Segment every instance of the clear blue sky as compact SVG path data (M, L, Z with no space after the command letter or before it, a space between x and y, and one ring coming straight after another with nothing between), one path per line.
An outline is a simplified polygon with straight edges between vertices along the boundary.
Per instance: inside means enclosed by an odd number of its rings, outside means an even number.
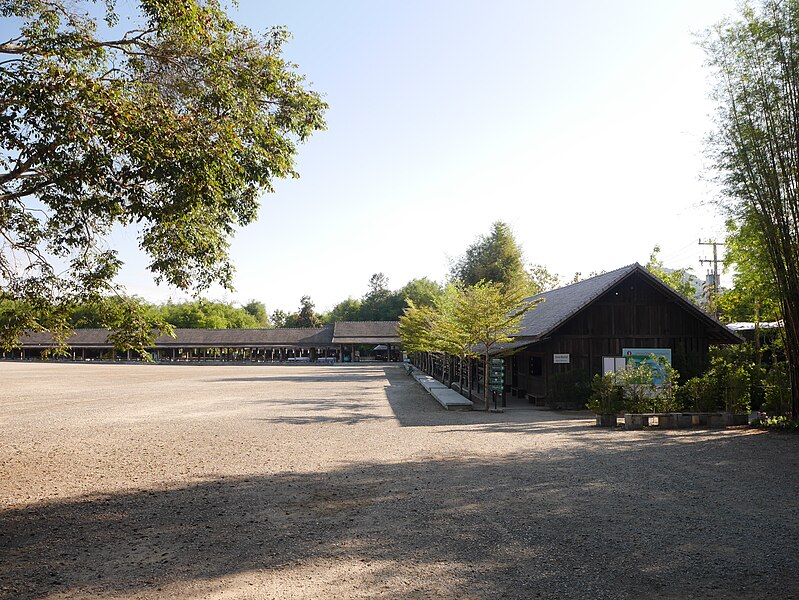
M329 103L328 128L301 146L297 164L301 179L278 182L276 193L264 196L258 222L238 233L233 244L236 293L211 290L208 296L235 301L262 300L271 309L295 309L302 294L310 294L320 311L345 298L365 294L370 275L381 270L395 289L415 277L445 278L449 262L497 219L510 223L530 262L543 264L564 277L646 261L653 246L660 243L667 267L693 267L701 277L699 238L722 237L724 221L703 205L713 200L714 188L699 179L706 174L701 142L712 126L707 77L692 34L735 12L736 0L675 0L651 2L637 0L493 1L241 1L233 14L254 31L285 24L294 35L286 54ZM169 288L157 288L145 270L146 258L135 253L135 232L119 232L111 242L121 246L127 264L121 278L133 292L155 301L182 297Z

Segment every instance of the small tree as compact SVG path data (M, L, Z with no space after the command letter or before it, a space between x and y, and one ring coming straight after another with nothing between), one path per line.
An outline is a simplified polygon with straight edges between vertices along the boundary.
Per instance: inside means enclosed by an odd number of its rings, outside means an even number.
M447 317L448 324L441 328L443 332L457 332L458 340L449 340L454 343L462 343L466 339L472 352L478 352L484 357L484 409L488 411L489 399L489 367L492 350L499 344L510 342L515 334L519 332L522 317L542 300L524 302L524 289L516 286L507 286L492 282L481 281L472 286L456 287L457 292L452 299L453 305L450 313Z
M478 356L474 340L462 326L463 319L461 313L463 309L462 294L462 289L454 284L449 284L440 296L434 299L434 305L438 315L435 325L434 335L440 350L459 358L460 364L459 380L462 392L463 384L463 360ZM469 395L471 398L471 380L469 386Z
M425 306L418 308L412 300L408 300L408 304L399 320L397 331L406 351L413 353L437 351L434 330L435 330L438 314L433 308Z

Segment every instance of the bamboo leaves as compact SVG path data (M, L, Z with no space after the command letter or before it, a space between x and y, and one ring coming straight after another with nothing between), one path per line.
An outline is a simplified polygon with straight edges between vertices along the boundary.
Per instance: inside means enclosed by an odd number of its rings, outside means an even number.
M780 300L786 335L786 346L791 372L793 417L799 416L799 142L799 0L762 0L756 8L747 4L742 7L740 20L721 23L707 33L702 43L715 77L714 99L717 105L717 128L710 141L709 148L724 187L726 198L725 207L743 228L759 232L750 238L763 245Z

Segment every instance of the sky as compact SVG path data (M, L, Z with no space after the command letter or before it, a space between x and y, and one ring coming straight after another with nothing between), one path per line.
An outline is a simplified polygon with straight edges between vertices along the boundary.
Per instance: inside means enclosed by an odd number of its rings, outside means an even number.
M299 147L296 166L301 178L276 182L276 193L263 195L257 222L239 231L232 242L235 293L212 288L204 296L232 302L263 301L269 309L296 310L301 296L308 294L321 311L346 298L363 296L372 273L384 272L393 290L420 276L443 282L453 261L497 219L510 224L530 263L541 264L565 278L646 261L657 243L666 267L690 267L702 278L709 268L697 261L711 253L697 241L724 238L723 218L712 204L717 195L703 147L713 124L708 75L694 34L736 12L736 0L675 0L651 2L636 0L491 1L242 0L231 11L236 20L257 32L282 24L294 34L285 54L328 103L327 128ZM145 256L136 249L136 230L117 230L110 241L126 263L119 278L131 292L155 302L185 298L179 291L154 284Z

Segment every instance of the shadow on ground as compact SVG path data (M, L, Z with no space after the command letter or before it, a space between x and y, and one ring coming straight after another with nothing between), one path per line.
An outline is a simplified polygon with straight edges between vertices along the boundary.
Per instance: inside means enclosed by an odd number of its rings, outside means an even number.
M488 460L454 459L395 464L359 464L328 472L216 479L172 489L151 489L80 498L0 511L0 598L42 598L52 594L83 596L152 593L156 588L182 582L207 582L249 572L284 576L304 567L368 564L359 593L390 587L388 597L555 598L675 598L784 597L787 590L799 590L799 499L795 461L773 451L777 444L797 449L797 439L741 434L713 435L706 432L690 439L641 443L622 439L559 452L535 451ZM342 582L338 592L355 593Z

